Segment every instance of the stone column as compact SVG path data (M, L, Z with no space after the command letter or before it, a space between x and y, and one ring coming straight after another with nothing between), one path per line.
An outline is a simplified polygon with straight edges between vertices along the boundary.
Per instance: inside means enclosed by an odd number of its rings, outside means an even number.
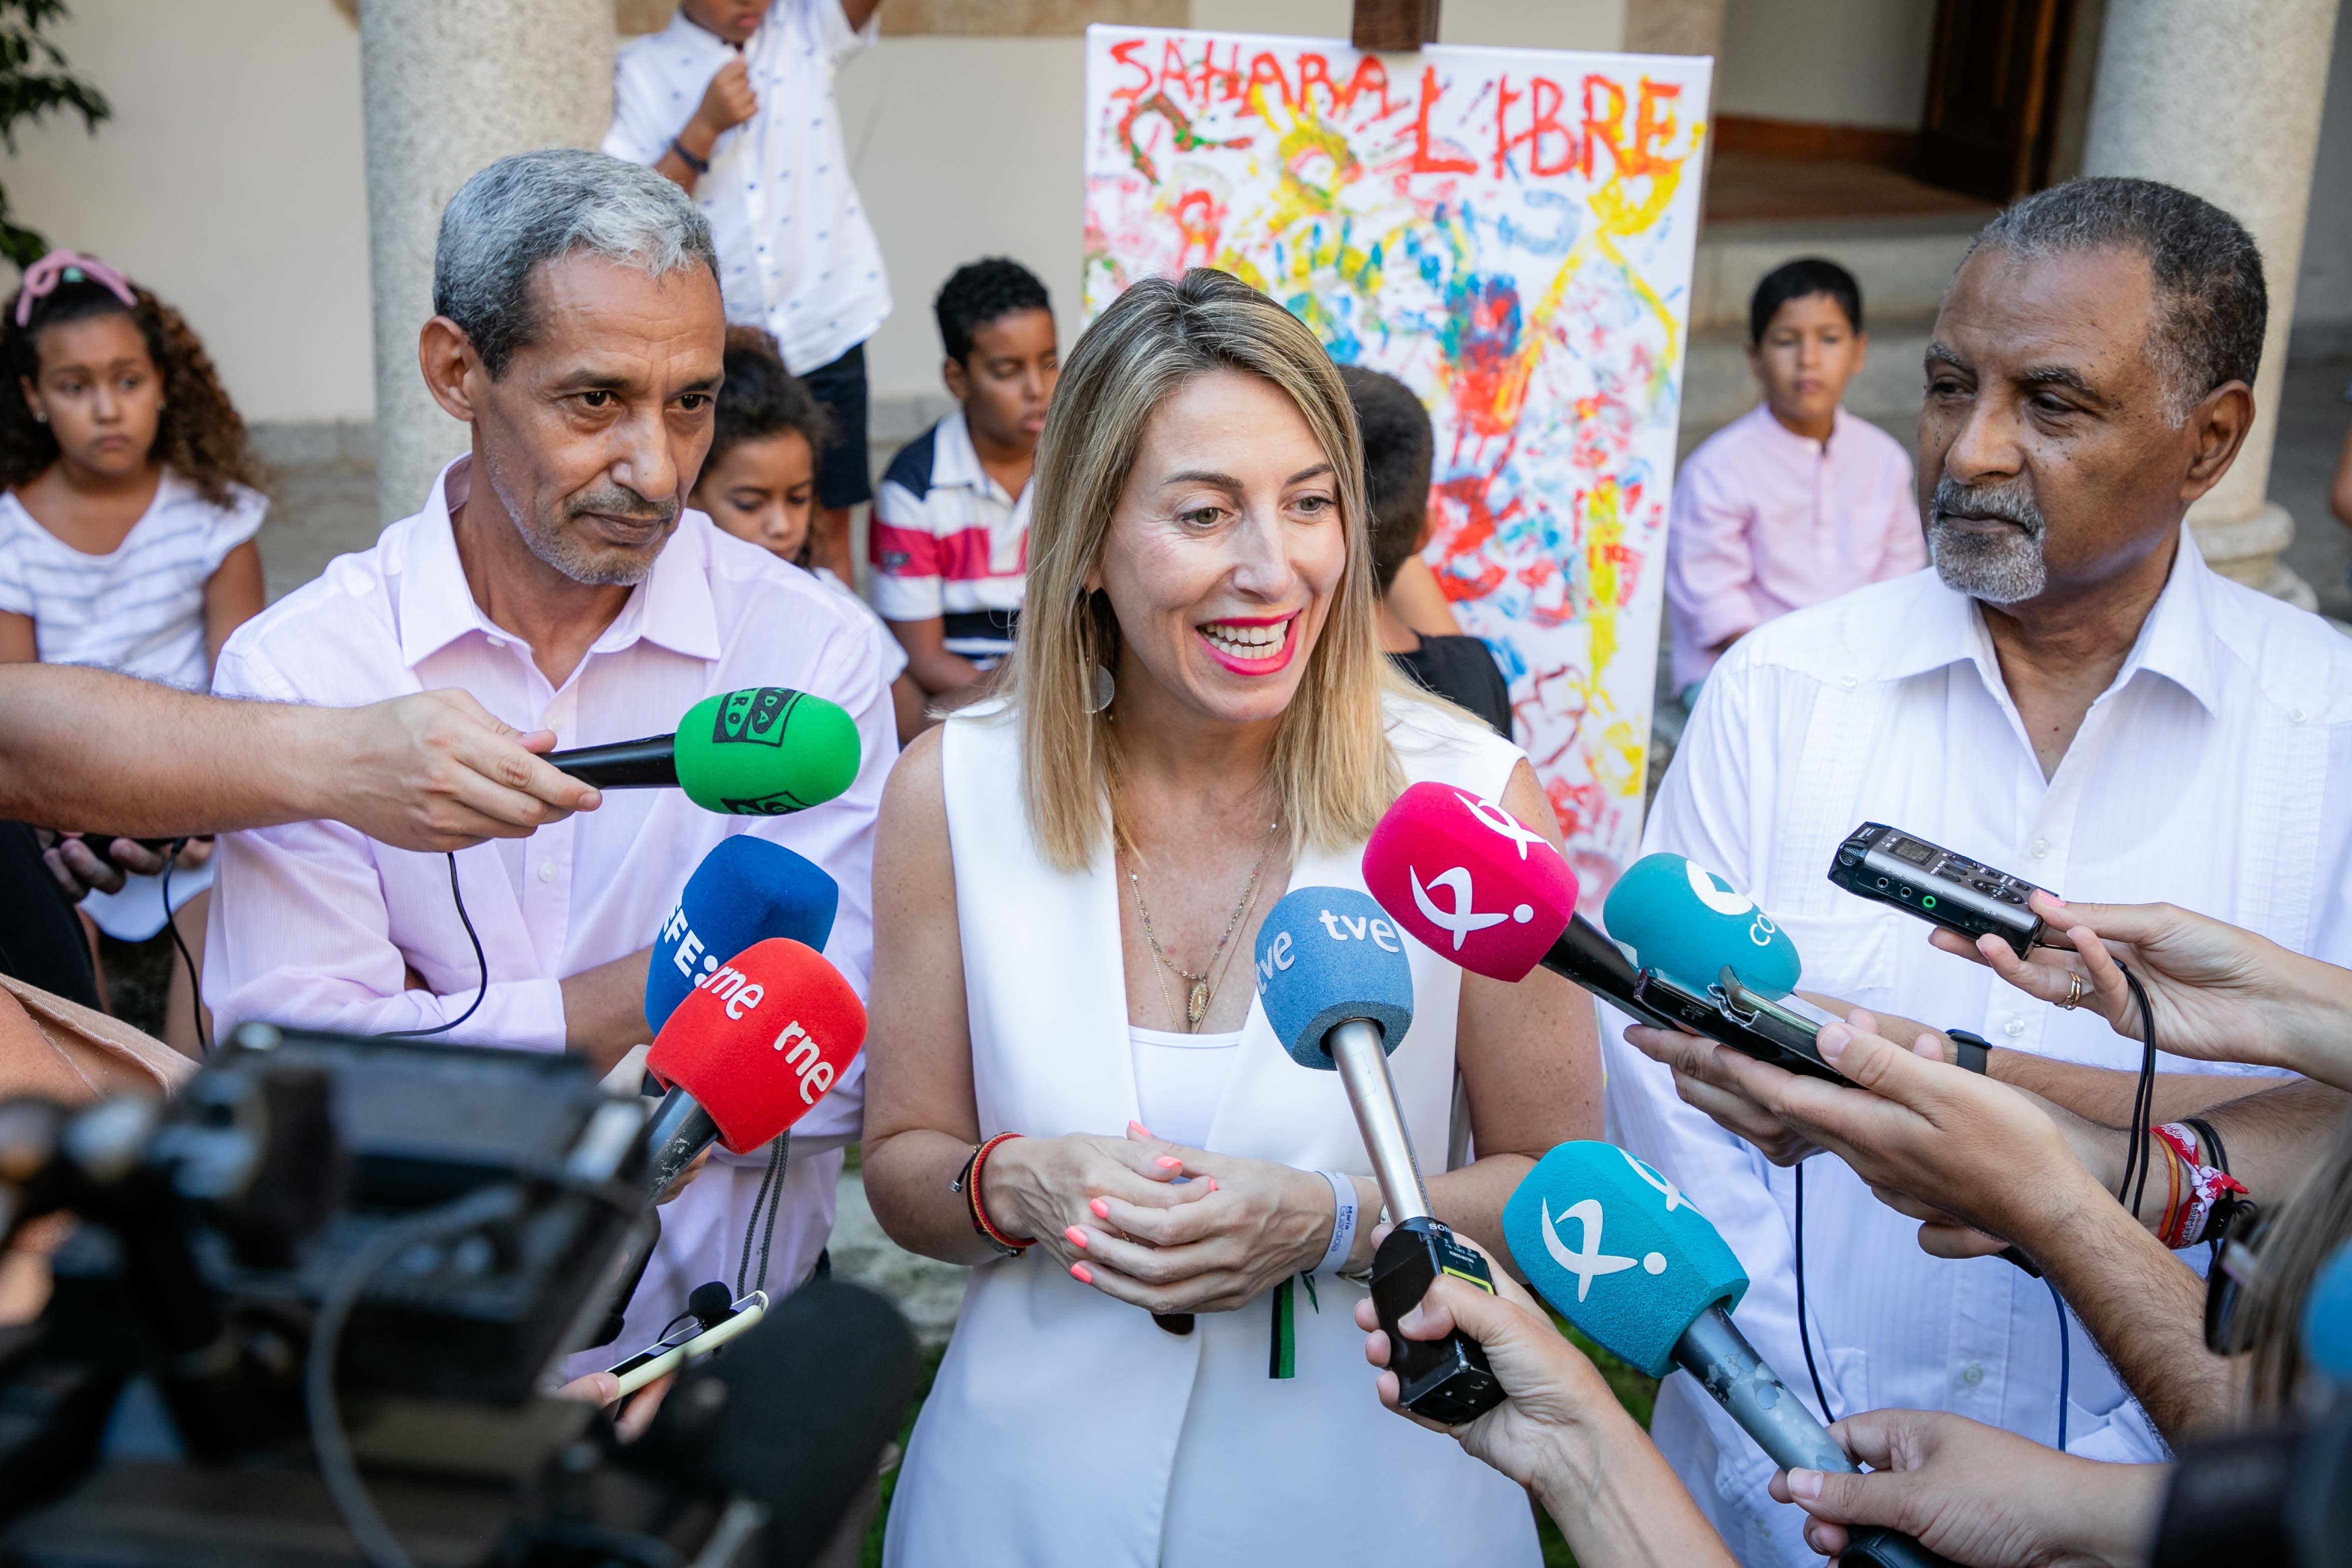
M418 510L439 467L466 449L467 432L432 403L416 365L419 331L431 317L431 274L437 227L444 206L464 180L498 157L551 145L594 147L609 124L614 43L614 0L362 0L360 9L370 226L380 511L387 523Z
M2189 521L2200 545L2217 571L2313 608L2316 596L2278 557L2293 535L2294 519L2267 495L2285 358L2338 0L2107 0L2084 157L2084 174L2147 176L2190 190L2229 211L2246 226L2263 250L2269 293L2269 325L2256 391L2257 420L2242 452L2223 482L2192 509Z

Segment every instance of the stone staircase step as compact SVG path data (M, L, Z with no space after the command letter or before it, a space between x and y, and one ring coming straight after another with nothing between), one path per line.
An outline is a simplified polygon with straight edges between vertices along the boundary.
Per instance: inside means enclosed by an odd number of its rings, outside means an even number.
M1803 256L1821 256L1850 269L1861 286L1866 321L1933 312L1973 236L1992 213L1987 210L1875 219L1716 223L1702 228L1695 259L1691 321L1696 328L1735 324L1744 331L1750 297L1763 276L1785 262Z

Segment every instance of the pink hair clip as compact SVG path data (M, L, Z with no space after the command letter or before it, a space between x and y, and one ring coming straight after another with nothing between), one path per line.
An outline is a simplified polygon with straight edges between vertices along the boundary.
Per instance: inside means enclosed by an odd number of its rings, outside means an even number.
M110 289L126 307L135 309L138 301L131 286L120 272L102 261L61 248L51 251L25 270L15 310L16 323L20 329L27 326L34 301L53 292L61 281L96 281ZM78 279L68 275L78 272L82 276Z

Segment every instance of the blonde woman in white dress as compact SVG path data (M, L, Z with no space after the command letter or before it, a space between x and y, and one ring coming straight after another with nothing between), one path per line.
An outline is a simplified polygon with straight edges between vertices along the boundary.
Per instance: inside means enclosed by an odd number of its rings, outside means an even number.
M1249 952L1261 916L1290 886L1362 886L1357 862L1369 828L1409 781L1442 778L1549 825L1547 803L1517 749L1391 676L1376 644L1358 434L1344 386L1312 334L1272 301L1220 272L1135 285L1087 331L1066 366L1040 447L1025 619L1007 691L916 741L891 778L879 832L864 1178L877 1215L903 1246L975 1268L958 1327L912 1441L892 1507L887 1563L1228 1566L1538 1562L1526 1495L1445 1440L1382 1411L1352 1315L1381 1203L1339 1079L1291 1063L1256 1006ZM1391 1065L1439 1215L1501 1257L1500 1207L1537 1155L1601 1130L1595 1020L1587 996L1546 973L1513 987L1469 976L1414 943L1415 1019ZM1443 1173L1458 1067L1475 1159Z

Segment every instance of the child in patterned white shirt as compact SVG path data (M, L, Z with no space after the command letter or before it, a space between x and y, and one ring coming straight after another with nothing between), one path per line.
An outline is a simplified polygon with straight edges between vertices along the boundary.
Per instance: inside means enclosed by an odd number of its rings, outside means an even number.
M0 324L0 661L91 664L193 690L208 689L214 662L230 633L264 606L264 575L255 538L268 507L246 430L199 340L178 312L97 259L58 250L32 266ZM101 930L125 942L152 940L172 920L192 955L202 953L211 842L190 843L171 868L168 918L162 876L131 874L118 890L89 892L82 908ZM165 1037L181 1049L196 1050L194 977L173 968ZM128 868L163 870L161 857L118 839L112 856ZM58 846L45 857L70 894L81 896L85 879Z

